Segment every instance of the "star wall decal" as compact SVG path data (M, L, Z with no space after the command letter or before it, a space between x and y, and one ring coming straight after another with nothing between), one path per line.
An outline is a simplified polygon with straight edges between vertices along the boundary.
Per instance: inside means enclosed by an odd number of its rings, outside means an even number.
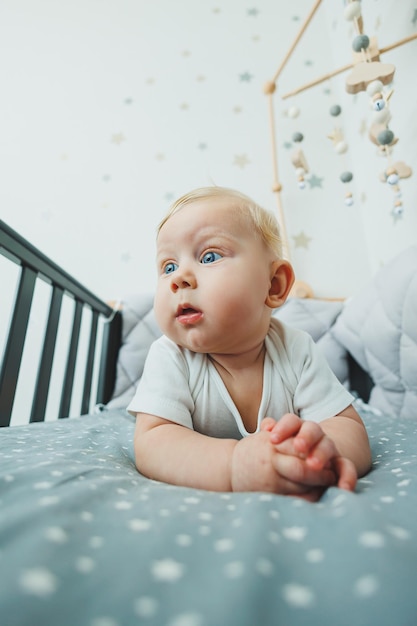
M414 26L417 22L417 8L413 10L415 11L414 12L413 17L411 21Z
M118 133L116 133L112 135L111 142L116 145L119 145L125 141L126 141L126 139L122 132Z
M180 109L183 110L188 110L189 108L189 104L185 102L183 102L182 104L181 102Z
M156 160L161 161L163 161L165 158L165 154L163 153L157 153L155 156Z
M299 231L301 232L297 235L291 237L295 240L294 241L295 247L298 248L302 247L303 248L308 249L310 241L313 239L304 233L304 231Z
M207 149L207 144L204 142L200 142L198 145L199 150L201 150L202 151Z
M244 167L250 163L250 161L245 153L240 155L235 155L234 159L233 164L243 169Z
M310 188L316 188L314 187L321 188L322 188L322 184L323 178L319 177L314 174L312 174L307 180L307 181L309 184Z
M235 106L233 109L233 113L238 114L242 112L242 107L240 106Z
M250 16L256 17L259 13L259 10L255 8L252 8L247 10L247 15Z
M252 80L253 76L247 71L239 75L240 81L243 82L249 82Z

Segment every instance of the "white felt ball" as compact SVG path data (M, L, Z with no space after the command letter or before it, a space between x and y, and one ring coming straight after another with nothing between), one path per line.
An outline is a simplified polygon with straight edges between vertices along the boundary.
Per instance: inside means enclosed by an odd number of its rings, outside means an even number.
M360 2L356 0L347 4L344 10L344 18L349 21L351 21L356 18L358 18L361 14L361 2Z
M300 167L296 169L296 173L297 177L303 177L305 173L305 172L304 168Z
M393 173L387 176L387 183L391 185L394 185L398 183L399 179L399 177L397 173Z
M348 146L346 142L344 141L339 141L335 146L335 150L337 154L343 154L348 150Z
M295 106L291 106L288 111L288 115L289 117L294 119L297 118L300 112L298 108Z
M366 90L367 94L371 97L377 93L382 91L383 87L383 83L379 80L375 80L371 82L367 86Z
M305 189L306 186L305 181L298 181L298 188L302 190Z
M352 206L354 201L352 196L347 196L344 201L346 206Z

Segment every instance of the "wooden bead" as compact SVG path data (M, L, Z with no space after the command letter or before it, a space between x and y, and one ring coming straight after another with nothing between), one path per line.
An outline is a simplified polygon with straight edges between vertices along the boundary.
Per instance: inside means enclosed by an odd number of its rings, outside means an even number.
M272 191L276 193L279 193L282 189L282 185L279 183L274 183L272 187Z
M264 88L263 90L265 94L272 94L275 92L276 88L276 86L274 82L272 81L267 81L269 82L265 83Z

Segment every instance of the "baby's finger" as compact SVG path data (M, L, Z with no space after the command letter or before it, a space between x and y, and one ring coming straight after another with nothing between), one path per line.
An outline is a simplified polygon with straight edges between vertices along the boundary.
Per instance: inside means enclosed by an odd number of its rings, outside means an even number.
M265 417L261 422L260 427L260 431L262 431L271 432L273 429L276 423L277 423L276 420L271 417Z
M295 436L299 432L302 422L302 421L297 415L289 413L284 415L281 419L277 421L271 433L271 443L276 444L280 443L289 437Z
M298 453L305 457L310 454L325 436L323 431L319 424L311 421L303 421L299 431L294 440L294 446Z
M323 436L309 453L306 461L310 468L315 469L315 470L323 468L336 458L339 454L333 440L326 436ZM294 446L296 446L296 441L294 441Z
M355 467L352 461L345 457L339 456L335 458L333 463L338 477L337 486L342 489L350 491L354 491L357 481L357 472Z
M291 456L283 454L276 454L273 459L273 464L276 471L285 479L294 483L310 487L327 487L336 485L337 481L337 476L333 467L325 467L317 470L309 467L305 461L295 456Z

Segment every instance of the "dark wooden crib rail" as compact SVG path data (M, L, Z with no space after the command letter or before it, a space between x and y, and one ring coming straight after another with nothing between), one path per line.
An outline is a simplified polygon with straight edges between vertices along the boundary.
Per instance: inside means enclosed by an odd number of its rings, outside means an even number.
M97 336L99 317L104 319L96 402L105 403L110 399L114 386L117 356L121 340L121 312L115 311L67 273L6 224L0 220L0 252L9 259L21 266L20 277L0 372L0 426L8 426L10 422L36 281L40 278L51 285L51 296L44 340L39 363L29 422L44 421L62 303L64 294L75 300L74 314L59 409L57 418L68 417L71 402L83 311L88 307L91 312L91 320L80 411L82 415L89 411L93 382L93 368L98 345Z

